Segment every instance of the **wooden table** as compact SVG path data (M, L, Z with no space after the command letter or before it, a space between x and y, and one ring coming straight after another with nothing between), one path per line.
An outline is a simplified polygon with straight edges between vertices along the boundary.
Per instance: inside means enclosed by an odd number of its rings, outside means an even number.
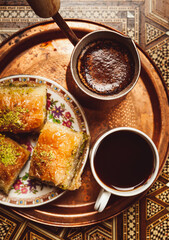
M4 239L8 236L11 239L37 238L52 239L110 239L117 240L121 239L126 240L135 239L137 240L169 238L169 230L168 226L169 220L168 206L169 202L168 198L169 190L166 184L169 179L169 158L162 171L161 175L144 198L136 202L125 211L118 216L94 225L77 228L64 228L47 226L29 221L12 212L6 207L0 205L0 238ZM169 84L169 69L166 67L169 60L169 46L168 29L169 27L167 15L167 1L162 3L158 7L158 3L152 0L148 1L139 0L128 2L124 0L119 2L102 0L99 3L93 0L89 1L81 0L76 1L62 0L61 3L60 13L63 18L71 18L86 19L103 23L120 31L130 36L147 52L160 70L167 87ZM15 32L23 28L43 20L36 16L24 0L20 1L10 0L0 0L0 40L2 41Z

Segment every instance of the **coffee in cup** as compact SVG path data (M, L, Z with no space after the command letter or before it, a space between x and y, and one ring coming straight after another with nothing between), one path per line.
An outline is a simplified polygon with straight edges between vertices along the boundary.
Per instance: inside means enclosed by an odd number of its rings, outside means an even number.
M103 188L96 201L95 210L102 211L106 205L111 194L114 194L120 196L133 196L141 193L147 189L153 182L157 176L159 168L159 157L158 152L154 143L146 134L139 130L133 128L125 127L118 128L112 129L107 132L100 137L95 143L92 148L90 152L90 159L91 169L94 176L99 185Z

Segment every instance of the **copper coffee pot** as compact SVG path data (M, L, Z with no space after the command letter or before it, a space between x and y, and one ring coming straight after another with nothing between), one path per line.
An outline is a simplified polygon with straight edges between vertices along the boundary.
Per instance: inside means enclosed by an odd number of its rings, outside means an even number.
M60 6L60 0L27 0L30 5L37 15L44 18L52 17L57 24L61 30L74 46L75 46L72 53L70 63L70 68L72 77L69 81L69 88L71 85L71 91L76 98L78 99L81 104L85 106L89 106L95 109L105 109L105 103L107 108L112 107L117 104L120 103L133 88L137 82L139 77L141 68L141 64L139 54L136 46L133 40L129 37L116 31L95 31L86 35L81 39L79 40L73 31L69 27L65 21L61 16L58 11ZM135 69L134 70L134 75L130 84L123 90L117 94L113 94L102 96L101 94L97 94L85 87L82 83L78 73L77 67L78 57L82 49L83 49L91 42L98 40L99 39L105 39L114 40L127 47L133 57Z

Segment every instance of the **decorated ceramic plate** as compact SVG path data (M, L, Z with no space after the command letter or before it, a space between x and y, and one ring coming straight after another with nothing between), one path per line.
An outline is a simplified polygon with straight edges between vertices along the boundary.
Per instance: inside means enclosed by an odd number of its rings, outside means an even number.
M50 121L57 122L68 127L77 131L82 131L89 134L88 125L83 111L77 102L71 94L65 89L54 81L41 77L37 76L27 75L16 75L0 79L0 83L13 82L35 83L40 84L46 84L47 88L47 119ZM30 159L20 173L18 177L12 187L8 195L6 195L0 190L0 203L6 205L14 207L32 207L42 205L47 203L58 198L66 192L58 188L44 185L39 183L34 180L29 179L29 169ZM15 136L17 140L20 144L24 144L31 153L31 156L39 135L34 135L28 134L23 137ZM82 172L88 157L89 146L87 146L83 154L83 163L81 167Z

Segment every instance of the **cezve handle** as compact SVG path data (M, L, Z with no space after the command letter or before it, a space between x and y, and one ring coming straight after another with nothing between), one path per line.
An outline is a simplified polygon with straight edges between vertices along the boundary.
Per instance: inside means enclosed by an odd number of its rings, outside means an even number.
M34 11L39 17L46 18L52 17L62 31L65 35L70 41L74 46L78 43L79 39L78 38L68 25L64 19L61 16L58 11L60 7L60 0L27 0L27 1Z
M58 11L60 7L60 0L27 0L27 1L34 11L39 17L46 18L53 17Z

